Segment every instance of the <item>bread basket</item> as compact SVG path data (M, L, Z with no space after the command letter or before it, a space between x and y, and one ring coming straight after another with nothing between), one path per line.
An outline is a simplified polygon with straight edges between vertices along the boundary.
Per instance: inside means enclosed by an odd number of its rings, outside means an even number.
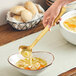
M32 28L36 26L37 26L37 24L41 21L43 17L43 13L39 13L38 15L38 13L34 16L36 17L31 20L27 22L19 22L13 21L13 20L11 16L11 12L9 10L6 16L7 23L9 23L14 29L21 30L27 30ZM40 7L44 12L44 10L40 5ZM40 4L35 4L38 5Z

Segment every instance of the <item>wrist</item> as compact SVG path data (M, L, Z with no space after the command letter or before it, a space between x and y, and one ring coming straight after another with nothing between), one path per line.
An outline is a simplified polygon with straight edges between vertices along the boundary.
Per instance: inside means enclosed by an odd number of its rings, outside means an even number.
M55 3L56 4L61 7L63 7L66 3L67 0L63 1L65 0L56 0Z

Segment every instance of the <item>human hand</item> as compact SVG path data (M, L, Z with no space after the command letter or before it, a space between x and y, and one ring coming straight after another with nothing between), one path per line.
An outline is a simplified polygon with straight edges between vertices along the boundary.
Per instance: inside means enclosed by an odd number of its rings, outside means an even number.
M51 24L52 26L55 19L59 14L62 7L63 6L59 5L59 3L54 3L51 7L50 6L44 14L43 21L44 28L45 27L48 25L50 25L50 29L51 28Z

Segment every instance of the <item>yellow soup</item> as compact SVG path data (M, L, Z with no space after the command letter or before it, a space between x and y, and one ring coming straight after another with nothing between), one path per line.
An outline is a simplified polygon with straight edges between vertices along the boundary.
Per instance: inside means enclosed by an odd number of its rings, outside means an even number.
M32 55L32 51L24 51L24 49L21 53L21 55L25 57L25 59L20 59L16 64L17 67L29 70L37 70L45 67L46 65L47 67L47 62L44 60L40 58L34 57Z
M72 17L64 21L64 23L63 23L66 28L71 31L76 32L76 16L74 17Z
M30 59L29 58L25 58L23 61L22 59L17 62L16 65L17 67L29 70L37 70L43 68L47 65L47 62L44 60L40 58L34 57L32 59L32 65L30 65Z

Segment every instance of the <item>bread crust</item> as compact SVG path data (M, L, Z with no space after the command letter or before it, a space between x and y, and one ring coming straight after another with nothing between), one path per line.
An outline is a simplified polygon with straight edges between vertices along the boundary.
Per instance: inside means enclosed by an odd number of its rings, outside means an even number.
M28 21L32 20L32 13L30 11L26 10L25 10L21 12L21 18L22 18L24 22L28 22Z
M30 1L26 1L28 2L25 2L24 7L28 10L34 15L36 15L38 12L38 10L34 3Z
M21 17L22 16L18 16L17 15L13 16L14 19L20 22L24 22Z
M15 14L17 15L21 15L21 12L26 9L22 6L16 6L12 8L11 7L10 11Z

